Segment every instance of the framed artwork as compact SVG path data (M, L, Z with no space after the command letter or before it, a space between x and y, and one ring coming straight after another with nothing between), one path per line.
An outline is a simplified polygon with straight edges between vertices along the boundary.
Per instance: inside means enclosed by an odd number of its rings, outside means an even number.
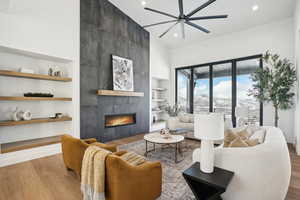
M133 61L128 59L113 55L112 57L113 73L113 88L114 90L123 91L134 91L134 87L133 66Z

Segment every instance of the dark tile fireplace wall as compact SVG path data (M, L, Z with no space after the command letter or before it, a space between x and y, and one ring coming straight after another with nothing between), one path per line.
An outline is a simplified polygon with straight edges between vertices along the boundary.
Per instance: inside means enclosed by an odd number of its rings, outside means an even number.
M81 0L81 15L80 20L81 24L80 37L80 63L81 67L80 71L80 106L81 138L85 138L94 137L104 142L116 139L130 136L149 131L149 33L107 0ZM115 55L133 60L134 80L135 91L146 93L144 97L120 97L96 96L96 90L101 89L113 90L112 75L112 67L111 56ZM136 124L112 128L105 128L105 115L125 114L128 113L136 113Z

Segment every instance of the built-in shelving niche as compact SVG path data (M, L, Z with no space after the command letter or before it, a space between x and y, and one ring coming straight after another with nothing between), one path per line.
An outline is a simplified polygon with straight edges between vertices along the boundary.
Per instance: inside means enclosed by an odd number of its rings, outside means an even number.
M73 62L71 59L20 49L13 48L4 46L0 46L0 135L1 140L0 147L0 153L7 153L56 144L60 142L60 135L63 133L72 134L72 105L73 87L72 83L73 71ZM23 110L30 110L33 115L33 119L28 121L14 121L10 120L11 113L15 107L21 108ZM50 92L54 94L53 98L41 97L22 97L25 92ZM53 67L58 66L64 73L63 77L54 77L48 75L49 66ZM18 72L21 67L32 69L36 72L34 74ZM48 118L56 113L63 113L68 115L68 117L58 118Z

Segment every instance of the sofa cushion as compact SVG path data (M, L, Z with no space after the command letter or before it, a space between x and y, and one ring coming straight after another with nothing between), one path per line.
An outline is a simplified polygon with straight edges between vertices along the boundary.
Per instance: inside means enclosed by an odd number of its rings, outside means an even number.
M259 144L260 144L258 139L247 139L249 140L245 140L245 141L248 145L249 146L255 146Z
M134 166L137 166L142 164L146 161L144 157L137 154L133 152L128 152L119 157L123 160Z
M265 129L261 129L257 131L256 131L251 135L250 139L258 139L258 140L260 144L264 143L266 134L266 130Z
M178 119L179 117L180 122L187 123L194 123L194 115L192 114L185 113L181 113L178 115Z
M248 147L249 145L240 137L238 137L232 141L229 145L228 147Z
M227 129L229 130L225 131L224 136L224 147L229 147L232 142L238 138L240 138L242 140L246 140L248 139L250 135L247 131L246 129L241 130L234 132L234 130L232 129ZM238 142L239 142L239 140L235 141Z

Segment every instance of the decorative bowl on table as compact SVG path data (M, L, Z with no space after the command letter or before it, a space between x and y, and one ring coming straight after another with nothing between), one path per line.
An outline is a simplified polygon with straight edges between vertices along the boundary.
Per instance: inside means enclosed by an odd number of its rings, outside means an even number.
M167 129L161 129L160 134L164 139L168 139L172 138L172 135L170 134L170 130L166 128Z

